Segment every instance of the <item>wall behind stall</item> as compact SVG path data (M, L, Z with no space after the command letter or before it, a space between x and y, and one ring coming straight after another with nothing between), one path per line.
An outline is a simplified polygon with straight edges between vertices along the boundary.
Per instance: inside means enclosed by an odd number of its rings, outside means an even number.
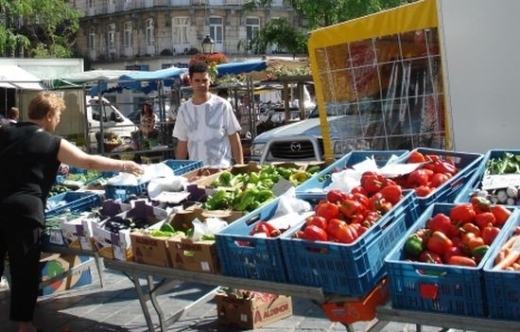
M520 54L520 43L516 40L520 33L520 22L517 17L520 12L520 0L438 0L439 24L443 47L448 95L447 99L452 112L454 150L486 153L489 149L518 149L518 144L520 117L520 106L519 99L520 93L518 55Z
M83 90L65 90L61 91L51 91L58 94L59 94L65 99L66 109L61 115L61 121L57 128L56 133L58 135L67 135L78 134L83 135L85 131L85 123L84 114L85 102ZM27 108L32 98L34 98L39 91L21 91L20 96L20 102L21 116L22 120L27 120Z

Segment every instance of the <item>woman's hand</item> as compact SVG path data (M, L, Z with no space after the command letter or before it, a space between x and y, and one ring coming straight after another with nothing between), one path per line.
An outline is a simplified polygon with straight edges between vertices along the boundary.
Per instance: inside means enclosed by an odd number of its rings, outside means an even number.
M122 161L122 165L121 170L123 172L132 174L137 175L142 175L144 172L144 168L140 165L132 161L128 161L130 160L126 161Z

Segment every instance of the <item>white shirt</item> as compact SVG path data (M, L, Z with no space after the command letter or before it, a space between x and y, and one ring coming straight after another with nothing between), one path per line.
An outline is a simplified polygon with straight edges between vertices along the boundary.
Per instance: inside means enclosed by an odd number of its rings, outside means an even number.
M211 95L210 99L206 102L200 105L194 105L191 99L181 105L178 110L176 122L173 132L173 136L182 141L188 141L188 152L190 160L198 161L202 161L204 165L217 167L226 168L231 166L232 152L228 136L242 130L233 112L233 108L229 102L215 95Z

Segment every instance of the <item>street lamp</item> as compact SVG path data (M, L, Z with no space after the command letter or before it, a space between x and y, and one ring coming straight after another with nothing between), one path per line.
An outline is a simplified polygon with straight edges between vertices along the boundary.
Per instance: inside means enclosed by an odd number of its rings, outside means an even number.
M211 54L213 53L214 41L209 35L205 35L207 36L202 40L202 49L204 54Z

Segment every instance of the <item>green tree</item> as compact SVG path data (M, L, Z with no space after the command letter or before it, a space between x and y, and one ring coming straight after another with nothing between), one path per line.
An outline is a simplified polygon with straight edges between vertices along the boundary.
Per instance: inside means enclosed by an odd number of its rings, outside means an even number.
M75 35L79 28L79 19L81 15L79 11L72 9L65 0L0 0L0 20L3 22L0 25L0 54L8 54L17 50L23 47L28 54L35 57L70 57L72 54L72 46L75 40Z
M308 19L308 28L312 30L349 20L390 8L403 4L418 1L416 0L284 0L285 4L289 5L302 17ZM260 8L266 8L271 7L273 0L249 0L244 6L244 10L248 11Z
M251 41L251 47L254 53L265 53L267 48L275 45L294 55L299 54L307 53L306 46L307 38L306 33L297 28L286 19L282 18L283 19L275 19L268 22L266 24Z

